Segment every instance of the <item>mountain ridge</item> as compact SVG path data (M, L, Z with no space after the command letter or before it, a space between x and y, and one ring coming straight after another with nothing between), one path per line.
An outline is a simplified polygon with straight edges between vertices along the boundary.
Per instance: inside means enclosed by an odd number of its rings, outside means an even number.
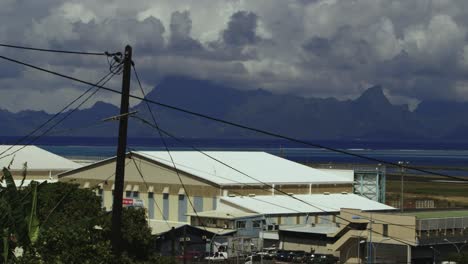
M276 133L300 138L315 139L351 139L360 138L385 140L402 139L448 139L455 136L459 139L468 128L468 120L463 114L465 108L468 112L468 103L443 104L444 110L437 110L439 102L422 102L412 113L407 106L393 105L385 95L381 86L370 87L354 100L340 101L334 98L305 98L293 95L279 95L263 90L240 90L210 81L177 76L172 76L165 79L154 89L148 93L147 98L195 112ZM161 127L179 137L206 138L246 137L251 138L261 136L254 133L203 119L152 105L152 108ZM56 129L71 129L71 136L117 136L117 122L108 122L93 126L92 123L99 123L100 119L119 114L119 109L114 105L98 101L90 108L76 111ZM42 111L22 111L14 114L0 108L0 120L4 129L0 130L0 136L13 136L24 135L52 116ZM157 132L135 119L130 119L128 135L134 137L151 137L158 136ZM143 101L130 109L147 120L152 119Z

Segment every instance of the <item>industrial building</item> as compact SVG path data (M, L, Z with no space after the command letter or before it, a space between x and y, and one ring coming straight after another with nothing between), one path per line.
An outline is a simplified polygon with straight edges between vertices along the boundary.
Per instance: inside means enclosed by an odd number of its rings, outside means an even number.
M190 214L192 226L202 227L235 229L233 236L240 238L250 238L255 251L274 246L282 250L302 250L309 252L340 256L336 250L330 250L327 244L326 233L333 233L338 231L342 222L338 216L342 208L354 208L368 212L388 212L396 210L394 208L355 194L343 192L338 194L285 195L267 196L235 196L221 197L217 211L209 211L196 214ZM300 233L307 233L304 237L315 238L311 243L300 240ZM292 238L285 235L280 236L286 232L293 234ZM232 245L227 247L236 249Z
M26 171L26 175L24 185L28 185L30 181L34 180L39 182L46 181L52 182L56 181L58 174L81 167L81 165L77 163L65 158L52 153L36 146L30 145L0 145L0 153L2 153L0 160L0 167L10 168L10 170L16 182L20 183L23 178L23 172Z
M417 211L406 213L369 211L365 212L361 210L343 208L336 217L336 225L328 228L324 225L318 226L310 225L298 228L298 227L280 229L279 234L280 241L286 247L305 250L309 248L321 247L331 254L336 254L342 263L438 263L448 260L450 255L467 252L468 230L468 210L442 211Z
M323 193L349 193L353 191L354 176L352 170L338 170L316 169L306 166L263 152L257 152L235 151L231 152L221 151L213 151L201 153L194 151L173 151L170 156L166 151L134 151L127 153L125 171L124 202L137 204L147 208L149 219L162 221L189 222L188 213L193 213L192 205L197 212L216 210L220 197L259 195L266 195L275 196L287 193L293 195ZM59 174L59 181L78 183L82 188L95 188L102 198L104 207L110 211L112 204L112 194L114 187L115 157Z

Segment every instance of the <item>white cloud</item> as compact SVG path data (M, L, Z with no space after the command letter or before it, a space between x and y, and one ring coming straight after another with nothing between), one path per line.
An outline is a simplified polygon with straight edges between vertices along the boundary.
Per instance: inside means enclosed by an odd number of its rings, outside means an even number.
M408 27L404 35L404 43L405 49L412 55L421 56L421 59L440 59L456 51L463 46L465 34L465 30L459 27L451 17L447 15L436 15L430 19L429 25L417 25Z

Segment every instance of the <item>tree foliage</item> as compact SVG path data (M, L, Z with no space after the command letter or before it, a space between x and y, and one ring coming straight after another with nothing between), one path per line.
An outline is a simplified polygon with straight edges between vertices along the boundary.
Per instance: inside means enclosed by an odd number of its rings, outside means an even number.
M152 241L151 231L147 223L144 209L124 208L123 215L122 227L124 251L119 259L115 259L112 254L110 241L111 229L111 215L101 209L101 200L95 194L93 190L87 189L79 189L78 185L63 183L48 183L39 185L33 184L21 190L4 188L0 190L0 233L2 237L0 242L2 255L1 263L13 261L20 263L150 263L160 262L152 254ZM14 259L13 250L19 246L24 250L21 257Z

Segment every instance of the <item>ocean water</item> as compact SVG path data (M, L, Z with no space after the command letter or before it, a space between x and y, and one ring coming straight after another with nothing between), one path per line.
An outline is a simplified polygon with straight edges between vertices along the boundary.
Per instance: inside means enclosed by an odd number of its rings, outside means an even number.
M454 142L402 141L398 142L382 141L366 141L362 140L346 141L309 141L320 145L343 150L353 153L390 162L407 161L416 166L449 166L468 167L468 142ZM170 139L165 140L171 150L192 150L191 145L203 150L230 150L263 151L301 162L326 163L365 163L376 164L377 162L363 159L323 149L315 148L284 140L268 139L183 139L183 144ZM105 158L114 156L116 152L117 138L69 137L46 137L38 140L35 144L56 154L68 157L92 157ZM165 150L163 143L160 139L146 138L128 138L128 148L134 150ZM0 137L0 144L13 144L19 138L11 137Z

